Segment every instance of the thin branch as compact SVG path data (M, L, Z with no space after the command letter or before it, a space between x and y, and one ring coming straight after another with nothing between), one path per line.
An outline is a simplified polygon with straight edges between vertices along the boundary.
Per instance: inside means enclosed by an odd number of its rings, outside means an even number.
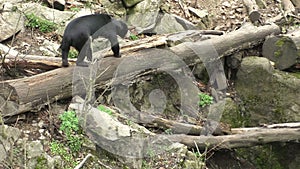
M73 169L81 169L79 168L83 167L84 164L90 156L91 157L93 156L89 153L76 167Z

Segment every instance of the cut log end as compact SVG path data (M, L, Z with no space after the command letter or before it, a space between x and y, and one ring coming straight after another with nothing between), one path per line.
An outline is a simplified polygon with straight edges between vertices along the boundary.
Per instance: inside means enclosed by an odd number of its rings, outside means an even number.
M260 13L259 12L255 10L256 11L252 11L249 15L249 19L250 17L251 22L255 22L259 20L260 18Z
M297 48L295 44L291 38L285 36L279 37L281 36L269 36L271 37L267 38L263 45L263 53L262 51L263 56L267 58L275 63L275 67L281 70L283 70L289 68L294 65L297 61L298 56L297 52Z
M249 18L250 18L251 22L255 22L259 20L260 18L260 14L258 10L259 9L258 5L257 5L255 0L243 0L243 3L246 8L247 9Z

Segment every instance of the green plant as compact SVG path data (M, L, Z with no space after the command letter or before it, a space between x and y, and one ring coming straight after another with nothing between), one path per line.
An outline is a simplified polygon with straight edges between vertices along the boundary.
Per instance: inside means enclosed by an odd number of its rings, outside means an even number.
M198 104L200 105L198 106L204 107L213 103L213 97L208 95L204 93L199 93L198 95L200 100Z
M60 128L60 130L64 132L68 135L71 134L72 131L78 131L79 129L78 118L76 117L76 113L73 111L67 111L65 112L59 116L59 118L62 122Z
M69 148L70 148L72 152L79 152L79 150L80 150L83 143L81 138L75 135L74 137L74 135L70 135L69 137L68 135L68 139L67 137Z
M60 130L64 132L66 136L67 142L68 145L72 152L77 152L80 150L83 143L82 144L82 139L79 132L79 126L78 119L75 112L73 111L67 111L65 112L59 116L59 117L62 122L60 128Z
M59 155L63 155L67 154L67 152L64 148L63 144L62 144L57 141L52 141L50 144L50 149L52 153Z
M71 153L68 152L64 144L60 143L57 141L52 141L50 144L50 148L51 152L55 155L59 155L66 163L66 164L65 168L75 168L73 167L77 165L76 159L75 161L75 157L73 157Z
M50 32L55 30L57 26L56 25L56 24L45 19L43 19L39 17L32 13L31 14L27 14L25 15L27 19L26 26L34 29L38 29L42 32L45 33Z
M55 140L50 143L50 149L53 154L61 156L63 160L67 163L66 168L72 168L77 164L75 154L77 154L80 150L82 146L83 142L83 137L80 130L78 119L75 112L73 111L67 111L65 112L58 117L61 121L60 129L63 133L65 137L64 138L61 142Z
M167 129L163 132L168 135L172 135L173 133L172 129L170 128L168 129Z
M138 40L139 39L137 35L132 34L129 36L131 40Z
M206 165L207 155L210 150L208 150L209 145L207 144L204 150L204 151L201 152L198 147L196 143L195 142L195 147L196 148L192 149L193 154L190 158L196 163L194 163L190 166L184 166L190 168L205 169L206 167Z
M48 168L47 163L47 159L43 156L41 156L37 158L37 163L35 167L35 169L47 169Z
M99 105L97 108L97 109L110 115L112 115L112 111L103 105Z
M128 126L132 126L134 124L133 121L129 120L131 119L126 119L126 123Z
M74 12L79 12L80 10L80 8L76 7L71 7L70 10Z
M72 48L72 50L71 48L68 54L68 58L75 58L79 55L78 54L77 50L76 50Z
M92 2L90 1L86 1L85 6L87 8L92 8Z
M205 167L206 165L207 156L206 158L207 153L207 149L206 148L205 152L201 153L198 149L196 150L198 151L194 152L194 158L193 156L195 163L195 168L203 169L207 167Z

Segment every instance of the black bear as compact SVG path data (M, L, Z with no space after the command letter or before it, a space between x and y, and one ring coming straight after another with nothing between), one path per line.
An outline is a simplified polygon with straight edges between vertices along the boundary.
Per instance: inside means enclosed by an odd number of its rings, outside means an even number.
M119 45L117 35L124 38L128 31L127 25L123 21L113 19L110 15L104 14L91 14L93 15L88 15L77 18L71 21L67 26L65 30L60 48L62 51L62 66L67 68L68 64L68 54L71 46L73 46L77 51L82 53L78 57L76 63L77 66L87 66L89 65L83 61L86 55L90 62L92 59L92 52L90 46L92 40L100 36L108 39L111 44L111 48L113 52L115 57L121 57L119 50Z

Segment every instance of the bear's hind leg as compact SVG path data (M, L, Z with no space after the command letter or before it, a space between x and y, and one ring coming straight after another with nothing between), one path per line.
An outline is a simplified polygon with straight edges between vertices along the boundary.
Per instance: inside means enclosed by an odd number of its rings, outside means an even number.
M92 45L91 40L91 38L88 38L88 40L86 42L83 46L84 47L80 47L81 49L77 59L76 64L78 66L82 66L87 67L88 65L88 63L84 62L85 57L87 56L87 59L90 61L92 61L92 54L91 43Z

